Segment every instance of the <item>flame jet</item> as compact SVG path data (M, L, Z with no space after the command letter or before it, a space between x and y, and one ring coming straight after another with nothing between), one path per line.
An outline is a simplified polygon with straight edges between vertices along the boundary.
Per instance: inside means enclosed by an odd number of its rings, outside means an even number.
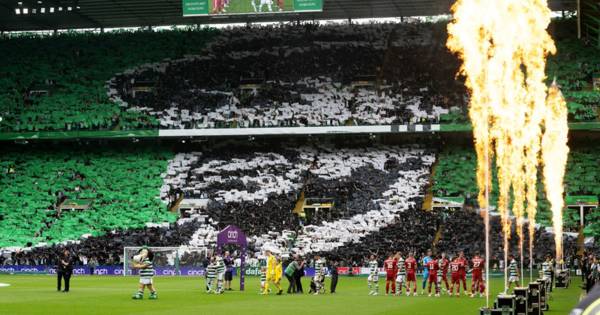
M556 236L557 260L562 259L562 248L559 243L562 238L562 183L568 150L566 105L555 84L549 91L545 83L546 56L556 52L555 44L546 30L550 22L551 13L546 0L458 0L452 7L453 19L448 26L448 38L447 47L463 60L460 70L470 94L469 116L473 126L474 143L477 156L477 180L479 191L478 197L480 208L488 210L492 157L496 163L499 190L498 209L501 216L505 262L508 256L511 233L511 214L516 217L516 229L519 240L519 250L523 261L524 219L527 212L528 222L530 267L533 259L533 242L537 201L538 166L543 165L544 184L552 208L554 229ZM486 252L489 257L489 215L486 210Z

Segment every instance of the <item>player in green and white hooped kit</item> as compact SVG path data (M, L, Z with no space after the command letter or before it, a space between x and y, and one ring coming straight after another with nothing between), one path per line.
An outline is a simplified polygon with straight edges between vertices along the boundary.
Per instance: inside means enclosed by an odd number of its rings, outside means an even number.
M551 255L547 255L545 260L542 264L542 278L547 280L548 285L547 289L548 293L552 291L552 275L554 271L553 268L552 256Z
M398 296L402 294L403 288L403 284L405 283L406 277L405 261L400 252L396 254L397 262L397 267L398 269L396 277L396 295Z
M209 293L216 292L216 290L213 290L215 285L215 283L217 276L217 266L216 259L213 255L210 260L208 267L207 265L206 276L206 292Z
M223 285L225 270L225 264L223 259L220 255L216 255L216 262L217 282L217 294L221 294L225 291L223 289Z
M265 257L263 256L258 257L259 262L260 282L260 293L262 294L264 291L266 283L267 265L267 261Z
M508 268L509 277L508 282L508 288L509 292L512 284L514 284L516 288L519 284L519 274L518 265L514 255L509 255L509 260L510 262Z
M325 260L318 255L314 255L314 261L315 275L313 279L314 282L316 287L316 291L315 291L314 295L318 295L320 292L321 294L324 287L325 267Z
M145 287L149 288L150 294L149 299L157 299L157 294L155 289L153 285L153 277L155 273L153 266L153 262L154 254L147 247L143 247L138 253L138 257L137 261L133 261L132 267L139 270L140 277L138 291L133 295L132 299L143 299Z
M376 259L376 256L372 254L368 263L369 272L368 281L369 291L370 289L369 295L378 295L378 284L379 270L378 263Z

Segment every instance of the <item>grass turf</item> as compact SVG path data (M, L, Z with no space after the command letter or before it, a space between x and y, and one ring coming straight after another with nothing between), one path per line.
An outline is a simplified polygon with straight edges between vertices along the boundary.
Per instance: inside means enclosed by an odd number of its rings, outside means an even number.
M234 291L219 295L209 295L203 292L204 279L199 277L156 277L155 283L159 296L159 300L148 300L148 292L143 300L131 300L137 284L137 277L77 276L72 278L71 292L66 294L55 292L56 278L52 276L26 275L0 275L0 283L9 283L9 287L0 287L0 314L12 315L29 314L117 314L261 314L283 314L291 311L295 314L402 314L425 315L479 314L478 308L485 305L485 298L470 298L463 295L459 298L444 296L438 298L423 296L414 297L376 296L369 296L365 278L341 277L335 295L328 294L319 296L305 295L262 296L258 294L258 278L254 277L247 278L246 292ZM576 304L581 293L579 279L575 279L569 289L556 289L550 301L550 311L545 314L568 314L569 310ZM497 293L502 285L501 279L493 279L492 292ZM384 293L385 283L380 281L380 294ZM305 278L303 283L306 289L310 280ZM234 279L235 289L240 279ZM328 278L325 286L329 286ZM287 284L284 279L285 289Z

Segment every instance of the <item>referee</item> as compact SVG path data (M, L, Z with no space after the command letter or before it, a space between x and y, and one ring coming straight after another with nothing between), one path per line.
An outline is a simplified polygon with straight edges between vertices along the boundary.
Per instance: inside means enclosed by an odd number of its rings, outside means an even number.
M229 251L226 251L223 259L225 266L225 273L224 277L225 283L225 290L230 291L232 291L231 284L233 276L233 272L234 266L233 268L234 263L233 259L230 254Z
M72 262L72 258L67 248L65 248L62 254L58 256L57 273L57 291L60 292L61 290L61 280L64 279L64 289L62 292L66 293L69 292L70 284L70 278L72 274L73 268Z

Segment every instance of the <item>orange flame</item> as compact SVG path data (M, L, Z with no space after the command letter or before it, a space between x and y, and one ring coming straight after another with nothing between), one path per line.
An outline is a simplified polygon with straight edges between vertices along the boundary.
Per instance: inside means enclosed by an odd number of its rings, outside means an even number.
M546 130L542 139L542 154L544 181L546 194L551 206L553 226L555 238L556 254L556 261L561 264L563 260L562 242L563 228L563 224L562 211L564 206L563 191L563 182L569 150L567 143L568 137L567 110L566 103L558 87L553 83L549 90L545 120L545 126Z
M516 218L517 231L521 253L523 248L523 224L526 211L529 220L530 258L532 253L537 203L537 171L541 142L545 142L542 153L546 189L553 207L555 231L561 235L559 213L562 208L562 179L564 171L546 175L546 170L564 167L566 160L566 117L564 104L559 101L558 92L551 91L546 105L545 67L547 55L556 51L554 43L546 30L550 22L550 11L546 0L458 0L452 7L453 20L448 26L448 48L459 55L463 61L460 71L465 77L465 83L470 92L470 102L469 115L473 126L474 140L478 163L477 180L479 191L478 198L481 209L485 209L489 202L485 197L485 192L490 183L485 175L490 173L491 156L495 156L499 188L498 210L501 216L504 243L505 259L508 253L508 241L511 235L510 205L512 200L512 213ZM541 133L545 124L546 134Z

